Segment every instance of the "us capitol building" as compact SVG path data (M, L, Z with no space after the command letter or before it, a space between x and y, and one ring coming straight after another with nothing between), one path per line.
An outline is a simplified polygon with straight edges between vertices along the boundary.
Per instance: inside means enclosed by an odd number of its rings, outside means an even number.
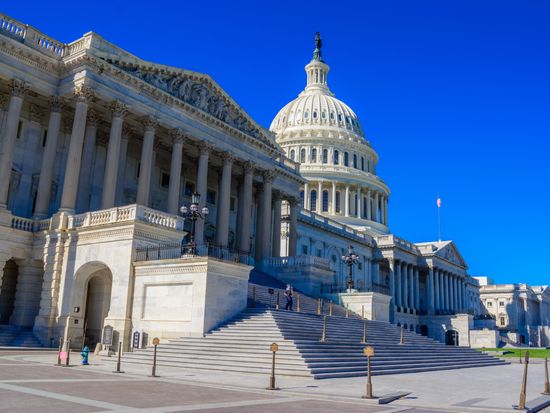
M328 85L329 66L323 58L321 39L317 34L312 60L306 65L306 89L277 113L268 131L255 121L208 75L142 60L91 32L66 45L6 15L0 15L0 332L0 344L21 344L21 337L49 347L60 336L73 338L73 345L98 342L107 324L127 346L133 331L146 332L148 337L201 336L246 308L250 274L267 275L292 284L306 295L331 299L357 312L362 308L368 318L396 323L411 331L463 346L495 346L503 340L550 346L550 292L546 286L536 287L523 306L508 306L523 314L510 330L480 299L481 284L467 273L466 262L452 241L412 243L391 233L389 225L390 188L377 173L378 156L352 109L336 98ZM358 258L350 287L347 266L342 260L351 244ZM179 211L183 204L196 213L194 220ZM520 292L506 296L512 301L521 299Z

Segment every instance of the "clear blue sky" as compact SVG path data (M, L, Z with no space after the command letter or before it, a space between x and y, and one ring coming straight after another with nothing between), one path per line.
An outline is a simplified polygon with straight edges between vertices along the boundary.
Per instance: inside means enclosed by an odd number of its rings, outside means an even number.
M442 198L443 239L453 239L469 265L471 275L491 275L498 282L550 283L550 225L549 221L550 179L550 1L417 0L272 2L112 1L3 2L2 11L67 43L92 30L143 59L208 73L266 128L278 110L301 91L305 82L304 65L311 59L314 32L321 31L324 43L324 58L331 67L329 87L357 113L369 140L380 155L379 174L392 189L389 211L391 229L397 235L415 242L437 239L435 196L439 192Z

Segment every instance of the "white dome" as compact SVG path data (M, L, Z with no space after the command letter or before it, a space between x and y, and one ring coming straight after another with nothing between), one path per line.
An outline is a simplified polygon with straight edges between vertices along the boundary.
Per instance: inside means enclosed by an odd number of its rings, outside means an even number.
M347 132L353 132L359 136L364 137L358 118L351 108L341 101L337 99L331 94L327 94L320 90L310 92L304 91L300 96L283 107L278 113L271 124L270 130L278 134L293 128L309 128L313 127L326 126L345 130Z

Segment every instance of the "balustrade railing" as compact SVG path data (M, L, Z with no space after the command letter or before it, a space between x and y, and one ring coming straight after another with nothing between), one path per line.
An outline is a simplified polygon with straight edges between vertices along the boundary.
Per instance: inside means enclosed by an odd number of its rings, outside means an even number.
M15 229L25 231L32 232L34 231L34 227L35 221L31 219L19 217L13 217L11 223L11 227Z
M280 268L284 267L305 266L314 266L327 269L331 269L330 268L329 260L319 257L307 255L302 255L298 256L276 257L269 257L264 259L262 263L263 268Z
M136 249L135 261L148 261L172 259L190 259L198 257L209 257L224 261L239 263L249 265L253 265L253 260L249 253L224 247L211 243L188 243L186 244L176 243L171 244L155 245L140 247Z
M374 283L370 285L365 284L363 280L357 280L354 284L354 290L358 292L376 292L381 294L390 295L390 291L388 286L382 284ZM336 283L332 284L320 284L320 293L323 294L344 293L348 292L348 288L347 283Z

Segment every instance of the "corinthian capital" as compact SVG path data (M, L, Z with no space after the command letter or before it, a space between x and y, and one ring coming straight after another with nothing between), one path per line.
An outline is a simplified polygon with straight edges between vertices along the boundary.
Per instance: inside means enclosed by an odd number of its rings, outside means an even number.
M61 112L65 105L64 99L59 96L55 95L50 97L50 111L53 112Z
M7 110L9 100L7 95L0 95L0 110L3 111Z
M206 142L207 141L202 141L198 144L199 150L199 154L202 155L208 155L213 149L212 145Z
M89 124L91 126L97 126L98 123L101 117L99 113L95 110L94 109L90 109L87 113L87 124Z
M17 79L11 79L10 83L11 95L12 96L22 97L27 93L29 89L29 85L25 82Z
M74 95L77 100L77 102L81 102L85 103L89 102L94 99L94 94L91 88L85 84L81 84L74 87Z
M276 175L275 171L271 170L267 170L262 172L263 179L264 183L272 183Z
M255 169L254 163L250 161L246 161L243 165L243 169L246 175L248 173L253 173Z
M109 108L111 112L113 117L117 117L122 118L128 113L128 108L126 105L119 101L114 101L110 103Z
M40 107L35 104L31 104L29 108L29 113L31 122L41 123L43 116L44 112L43 111Z
M158 120L152 116L148 116L142 119L142 124L144 127L145 131L154 132L155 130L158 126Z
M186 136L185 132L181 129L180 128L176 128L171 130L170 131L170 136L173 140L173 144L183 144L184 141Z
M223 152L219 155L223 159L223 163L224 165L228 164L232 164L235 159L234 155L232 153L228 152Z
M121 134L123 139L127 139L130 137L133 132L133 130L129 125L125 123L122 127L122 131Z

